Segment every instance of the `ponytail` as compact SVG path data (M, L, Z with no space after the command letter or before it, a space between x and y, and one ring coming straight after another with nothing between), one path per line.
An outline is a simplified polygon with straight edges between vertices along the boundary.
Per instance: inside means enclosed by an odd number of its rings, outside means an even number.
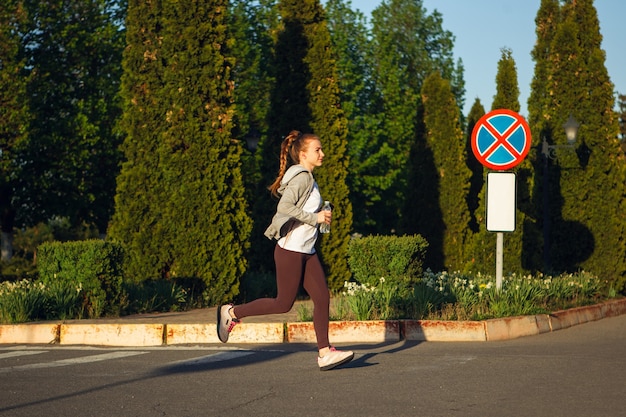
M317 139L317 136L312 134L303 134L299 131L293 129L285 138L281 144L281 149L279 159L279 171L277 176L273 183L268 188L273 196L279 197L278 190L285 173L290 166L299 163L299 159L300 151L304 149L309 140L313 139Z

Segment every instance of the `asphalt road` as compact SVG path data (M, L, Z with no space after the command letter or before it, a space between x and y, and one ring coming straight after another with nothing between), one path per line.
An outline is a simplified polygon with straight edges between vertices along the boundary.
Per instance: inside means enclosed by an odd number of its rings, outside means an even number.
M0 346L0 416L177 416L499 416L577 416L612 417L626 416L626 315L540 335L501 342L434 342L344 346L355 350L355 360L342 368L326 372L318 371L314 345L283 344L267 346L249 345L214 345L126 349L47 346Z

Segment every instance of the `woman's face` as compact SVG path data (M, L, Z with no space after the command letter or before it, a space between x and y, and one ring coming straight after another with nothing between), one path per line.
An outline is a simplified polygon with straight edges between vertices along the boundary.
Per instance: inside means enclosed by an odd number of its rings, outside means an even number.
M316 139L310 139L306 144L303 150L300 151L300 158L299 163L303 166L309 171L313 171L314 168L322 165L324 156L325 156L322 150L322 146L320 140Z

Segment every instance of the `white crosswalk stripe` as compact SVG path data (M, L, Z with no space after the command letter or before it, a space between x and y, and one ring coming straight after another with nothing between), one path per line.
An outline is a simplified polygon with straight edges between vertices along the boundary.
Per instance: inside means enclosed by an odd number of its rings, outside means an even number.
M101 361L117 359L148 353L147 351L118 351L96 355L92 355L55 361L49 362L34 363L30 364L5 368L0 368L0 373L7 373L12 371L21 370L38 369L49 368L97 362Z
M0 354L0 360L8 358L12 358L16 357L33 355L45 353L48 351L39 351L33 350L31 351L14 351Z
M168 365L189 366L195 366L210 363L225 361L238 358L247 356L255 353L251 351L226 351L213 354L191 359L173 362Z
M143 348L139 350L124 348L113 350L99 348L69 347L57 346L44 350L22 346L14 346L12 347L0 347L0 374L6 374L10 372L60 367L98 362L102 361L120 359L148 353L168 351L210 351L210 354L168 363L169 366L199 366L211 363L222 362L233 360L254 354L255 350L242 350L238 348L222 347L218 348L192 347ZM58 360L46 360L46 353L56 352L63 351L88 352L92 353L85 356L78 356L73 358ZM10 359L18 360L22 357L33 356L40 355L38 362L21 365L9 366L16 363Z

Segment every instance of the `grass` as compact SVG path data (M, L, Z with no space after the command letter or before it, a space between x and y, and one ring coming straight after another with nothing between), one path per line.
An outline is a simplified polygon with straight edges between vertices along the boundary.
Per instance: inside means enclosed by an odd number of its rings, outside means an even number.
M598 278L586 272L553 276L522 276L514 274L504 277L501 291L496 289L494 278L490 276L442 272L436 273L429 270L411 287L395 284L381 277L375 286L346 281L343 291L333 296L331 308L331 320L386 320L390 319L475 320L552 312L577 306L593 304L617 296L614 290L604 288ZM74 319L99 317L105 306L91 306L90 298L80 286L65 284L45 286L41 282L24 279L18 282L0 282L0 324L20 323L37 320ZM140 284L126 284L119 306L115 309L120 315L153 312L179 311L197 305L198 290L169 281L147 281ZM302 304L297 311L299 321L312 321L312 311Z
M397 285L387 283L383 277L376 286L361 285L355 282L345 282L344 291L334 297L334 314L331 318L337 320L376 320L399 319L434 320L475 320L544 313L585 305L593 304L611 297L608 291L604 292L599 279L587 273L563 274L556 276L523 276L512 274L504 278L501 290L497 290L494 277L482 275L471 276L457 272L451 273L426 271L423 277L410 288L401 288ZM300 316L304 317L308 315L304 311Z

